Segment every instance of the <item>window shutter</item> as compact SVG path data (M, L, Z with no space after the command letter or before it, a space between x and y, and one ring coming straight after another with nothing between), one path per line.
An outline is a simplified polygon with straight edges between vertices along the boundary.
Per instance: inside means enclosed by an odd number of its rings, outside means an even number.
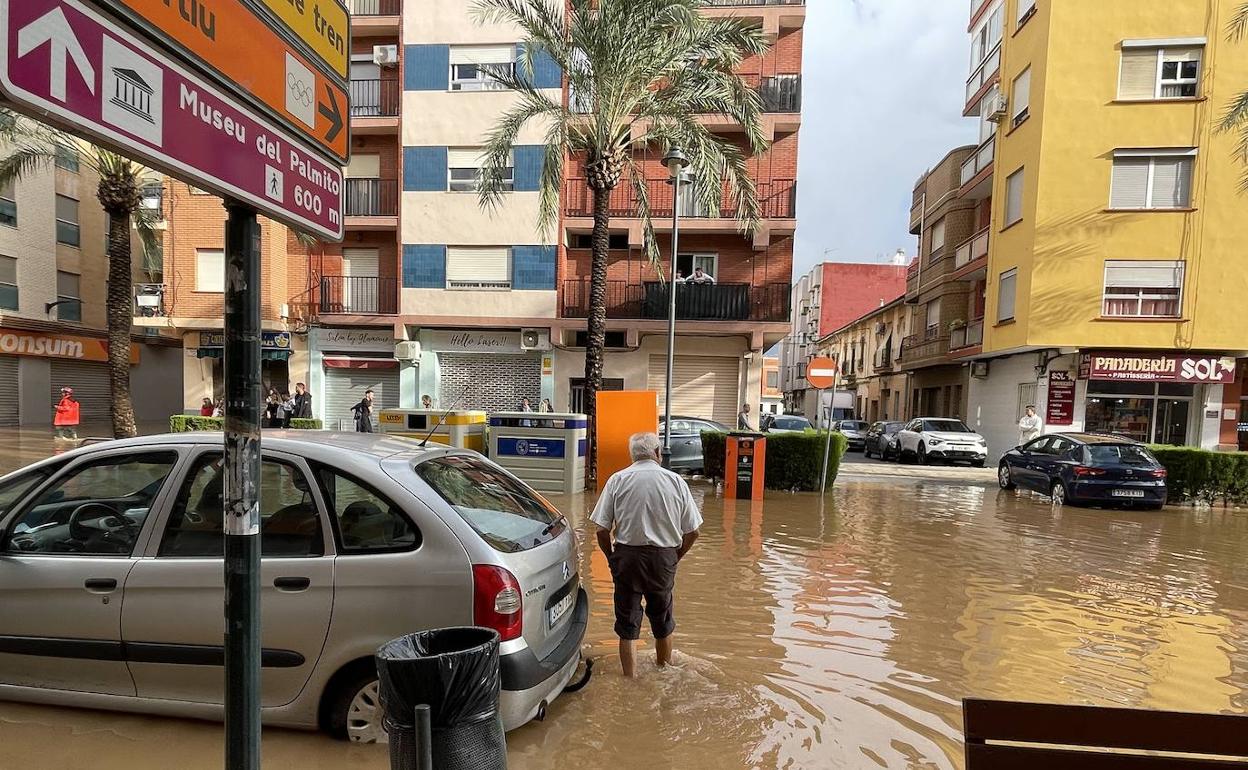
M375 179L380 177L380 155L376 153L352 153L349 163L345 170L345 177L356 179Z
M515 147L513 151L514 163L514 191L535 191L539 190L546 147L542 145L525 145Z
M482 148L472 148L468 149L448 149L448 168L480 168L484 163L483 151Z
M377 277L379 273L378 258L378 249L342 249L342 272L343 276L360 277Z
M1119 99L1152 99L1156 97L1157 90L1159 49L1154 48L1132 48L1122 50L1119 93Z
M926 309L926 325L930 327L939 325L941 316L941 297L928 302Z
M1202 57L1203 47L1171 48L1164 48L1164 61L1171 62L1196 61L1200 61Z
M1183 283L1184 261L1145 261L1114 260L1106 262L1105 287L1124 288L1158 288L1181 289Z
M1036 5L1036 0L1018 0L1018 6L1017 19L1021 21Z
M509 247L448 247L446 251L446 280L448 284L461 283L509 283L511 279L511 255Z
M456 46L450 49L449 56L449 64L501 64L513 62L515 58L515 46L508 44L506 45Z
M431 288L444 289L446 284L446 245L413 244L403 244L403 288Z
M513 246L512 253L513 269L512 288L519 290L554 290L556 273L556 248L552 246L529 246Z
M447 187L447 147L404 147L404 191L445 191Z
M203 292L223 292L224 286L224 255L222 250L197 249L196 254L196 291Z
M407 45L404 50L404 89L410 91L433 90L447 91L449 87L449 61L450 47L446 45Z
M1011 117L1017 117L1029 109L1030 93L1030 82L1031 74L1030 67L1014 80L1012 113Z
M1023 203L1024 172L1020 169L1007 179L1006 225L1019 221L1022 217Z
M562 70L548 52L543 47L532 50L532 85L537 88L560 88L562 84ZM526 51L524 44L517 44L516 49L516 62L522 62ZM527 77L528 73L524 71L523 65L519 65L517 69L518 76Z
M946 220L943 218L933 226L931 236L931 251L935 251L943 247L945 243Z
M78 298L80 289L80 278L78 274L70 273L61 271L57 271L56 275L57 281L57 296L64 297Z
M1148 183L1150 159L1142 156L1142 158L1118 158L1114 159L1111 193L1111 208L1131 209L1148 207Z
M1154 208L1185 208L1190 205L1191 158L1172 158L1160 157L1153 159L1154 171L1151 205Z
M78 200L62 195L55 195L55 206L56 218L67 222L78 223Z
M998 322L1012 319L1015 315L1017 271L1011 270L1001 274L999 281L997 318Z

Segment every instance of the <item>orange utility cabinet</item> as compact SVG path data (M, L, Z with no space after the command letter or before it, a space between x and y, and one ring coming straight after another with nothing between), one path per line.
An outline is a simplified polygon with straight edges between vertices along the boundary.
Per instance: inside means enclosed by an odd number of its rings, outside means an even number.
M728 499L762 500L764 492L764 485L766 438L758 434L750 433L732 433L727 437L726 442L724 497Z
M658 424L657 394L653 391L600 391L597 395L597 418L596 431L597 453L597 471L596 486L600 492L612 474L632 464L628 446L628 439L636 433L657 432Z

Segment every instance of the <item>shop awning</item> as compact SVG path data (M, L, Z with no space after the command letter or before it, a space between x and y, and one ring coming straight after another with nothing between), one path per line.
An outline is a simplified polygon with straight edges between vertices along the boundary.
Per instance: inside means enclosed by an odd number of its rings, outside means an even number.
M261 349L261 360L275 360L286 361L291 357L291 350L283 350ZM202 358L222 359L224 354L223 348L209 347L198 347L196 351L197 358L204 359Z
M398 368L399 362L394 359L383 359L332 357L325 357L322 362L325 368L336 369L389 369Z

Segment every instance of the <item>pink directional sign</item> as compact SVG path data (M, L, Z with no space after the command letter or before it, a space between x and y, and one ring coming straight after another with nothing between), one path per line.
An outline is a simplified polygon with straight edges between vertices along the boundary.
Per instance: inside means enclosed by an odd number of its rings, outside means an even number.
M0 90L26 113L57 124L200 187L254 206L261 213L331 240L342 239L341 197L343 184L341 169L327 164L286 134L195 76L79 0L0 0Z

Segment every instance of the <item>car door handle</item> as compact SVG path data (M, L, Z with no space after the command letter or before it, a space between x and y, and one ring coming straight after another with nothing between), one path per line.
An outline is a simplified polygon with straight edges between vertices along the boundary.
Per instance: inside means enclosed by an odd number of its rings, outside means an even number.
M118 584L117 580L113 578L89 578L84 581L84 586L88 591L102 593L110 592L116 589Z
M305 590L309 588L311 583L310 578L306 577L278 577L274 579L273 584L277 589L284 591L296 592Z

